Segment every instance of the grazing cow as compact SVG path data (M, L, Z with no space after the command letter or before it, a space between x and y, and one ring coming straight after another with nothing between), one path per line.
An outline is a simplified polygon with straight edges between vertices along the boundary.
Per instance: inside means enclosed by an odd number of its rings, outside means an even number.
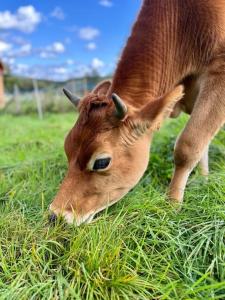
M79 104L79 118L65 140L65 150L69 164L68 171L56 197L50 207L53 219L61 213L69 223L74 221L78 224L91 221L96 213L118 201L132 188L137 184L146 169L148 163L150 142L154 131L158 129L165 117L169 115L175 117L182 111L190 114L190 118L185 128L177 140L175 148L175 169L169 189L169 198L176 203L181 203L188 176L195 166L199 163L202 174L208 175L208 147L212 139L225 122L225 0L145 0L131 34L124 49L111 83L107 81L102 82L89 94L82 99ZM65 93L72 102L76 103L78 99L65 89Z

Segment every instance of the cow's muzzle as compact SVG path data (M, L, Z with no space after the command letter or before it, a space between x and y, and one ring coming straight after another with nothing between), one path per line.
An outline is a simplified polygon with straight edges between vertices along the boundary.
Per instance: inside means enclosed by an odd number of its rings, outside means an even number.
M55 213L51 213L49 216L49 223L51 224L55 224L57 220L57 215Z

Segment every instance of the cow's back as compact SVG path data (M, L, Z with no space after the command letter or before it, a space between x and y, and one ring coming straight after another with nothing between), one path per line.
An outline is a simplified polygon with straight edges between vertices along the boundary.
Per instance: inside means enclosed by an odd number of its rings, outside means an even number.
M225 51L225 0L145 0L123 52L115 73L112 86L112 90L127 98L130 103L141 106L145 103L146 99L151 100L169 91L178 83L188 76L198 74L220 53Z
M176 0L179 7L178 33L179 31L178 42L180 38L181 51L187 51L197 65L204 64L211 60L217 53L225 44L225 0L190 0L186 1L180 0Z
M183 64L188 65L190 61L199 64L204 63L210 59L225 42L225 0L145 0L139 19L146 19L146 15L149 14L149 31L154 31L158 33L160 45L166 44L167 50L166 48L167 53L174 52L182 58L181 66ZM157 39L153 42L157 43Z

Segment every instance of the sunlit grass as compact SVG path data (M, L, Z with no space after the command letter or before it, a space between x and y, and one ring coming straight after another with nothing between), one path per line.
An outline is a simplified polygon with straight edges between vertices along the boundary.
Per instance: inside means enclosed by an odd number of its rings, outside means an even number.
M178 214L165 200L165 194L172 170L172 151L176 136L185 123L186 117L173 121L168 121L154 139L149 167L140 184L121 201L98 216L93 223L78 228L60 223L50 227L47 220L47 208L66 170L66 159L63 152L63 140L66 133L72 125L75 117L73 114L47 115L44 121L37 120L36 116L16 117L5 115L0 116L0 273L0 299L128 299L225 299L225 131L221 131L213 142L210 151L210 164L211 172L208 182L195 171L189 181L182 210Z

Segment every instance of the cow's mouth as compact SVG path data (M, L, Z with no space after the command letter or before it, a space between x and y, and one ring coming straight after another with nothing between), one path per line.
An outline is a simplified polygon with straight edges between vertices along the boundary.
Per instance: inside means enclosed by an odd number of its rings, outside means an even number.
M128 191L128 190L125 191L123 195L122 194L120 198L114 198L116 199L112 200L109 202L104 206L100 208L95 210L93 213L85 215L78 219L74 217L74 221L71 223L76 223L77 227L78 226L84 223L87 224L91 223L96 214L97 214L102 211L108 208L120 200Z
M111 206L120 200L129 190L128 188L123 188L123 193L120 193L120 196L112 199L111 200L109 196L110 201L107 202L107 204L101 207L94 210L93 209L88 213L81 215L76 214L76 212L74 211L66 211L68 210L62 211L63 210L60 211L56 209L53 208L51 204L50 206L50 211L52 211L54 215L55 213L55 217L54 219L58 217L56 216L62 216L67 223L69 224L73 224L77 226L79 226L82 224L87 224L91 223L96 214L97 214L102 211ZM121 190L121 187L120 189L117 190Z
M109 207L118 201L119 200L116 200L109 203L103 207L100 208L95 210L94 212L79 216L77 215L73 212L68 212L66 211L62 213L62 215L67 223L69 224L73 224L77 226L79 226L82 224L87 224L91 223L96 214L97 214L102 211Z
M65 220L68 224L73 224L77 226L80 226L82 224L86 224L90 223L93 219L95 215L95 213L88 214L78 217L75 213L71 212L63 212L63 214L62 214Z

